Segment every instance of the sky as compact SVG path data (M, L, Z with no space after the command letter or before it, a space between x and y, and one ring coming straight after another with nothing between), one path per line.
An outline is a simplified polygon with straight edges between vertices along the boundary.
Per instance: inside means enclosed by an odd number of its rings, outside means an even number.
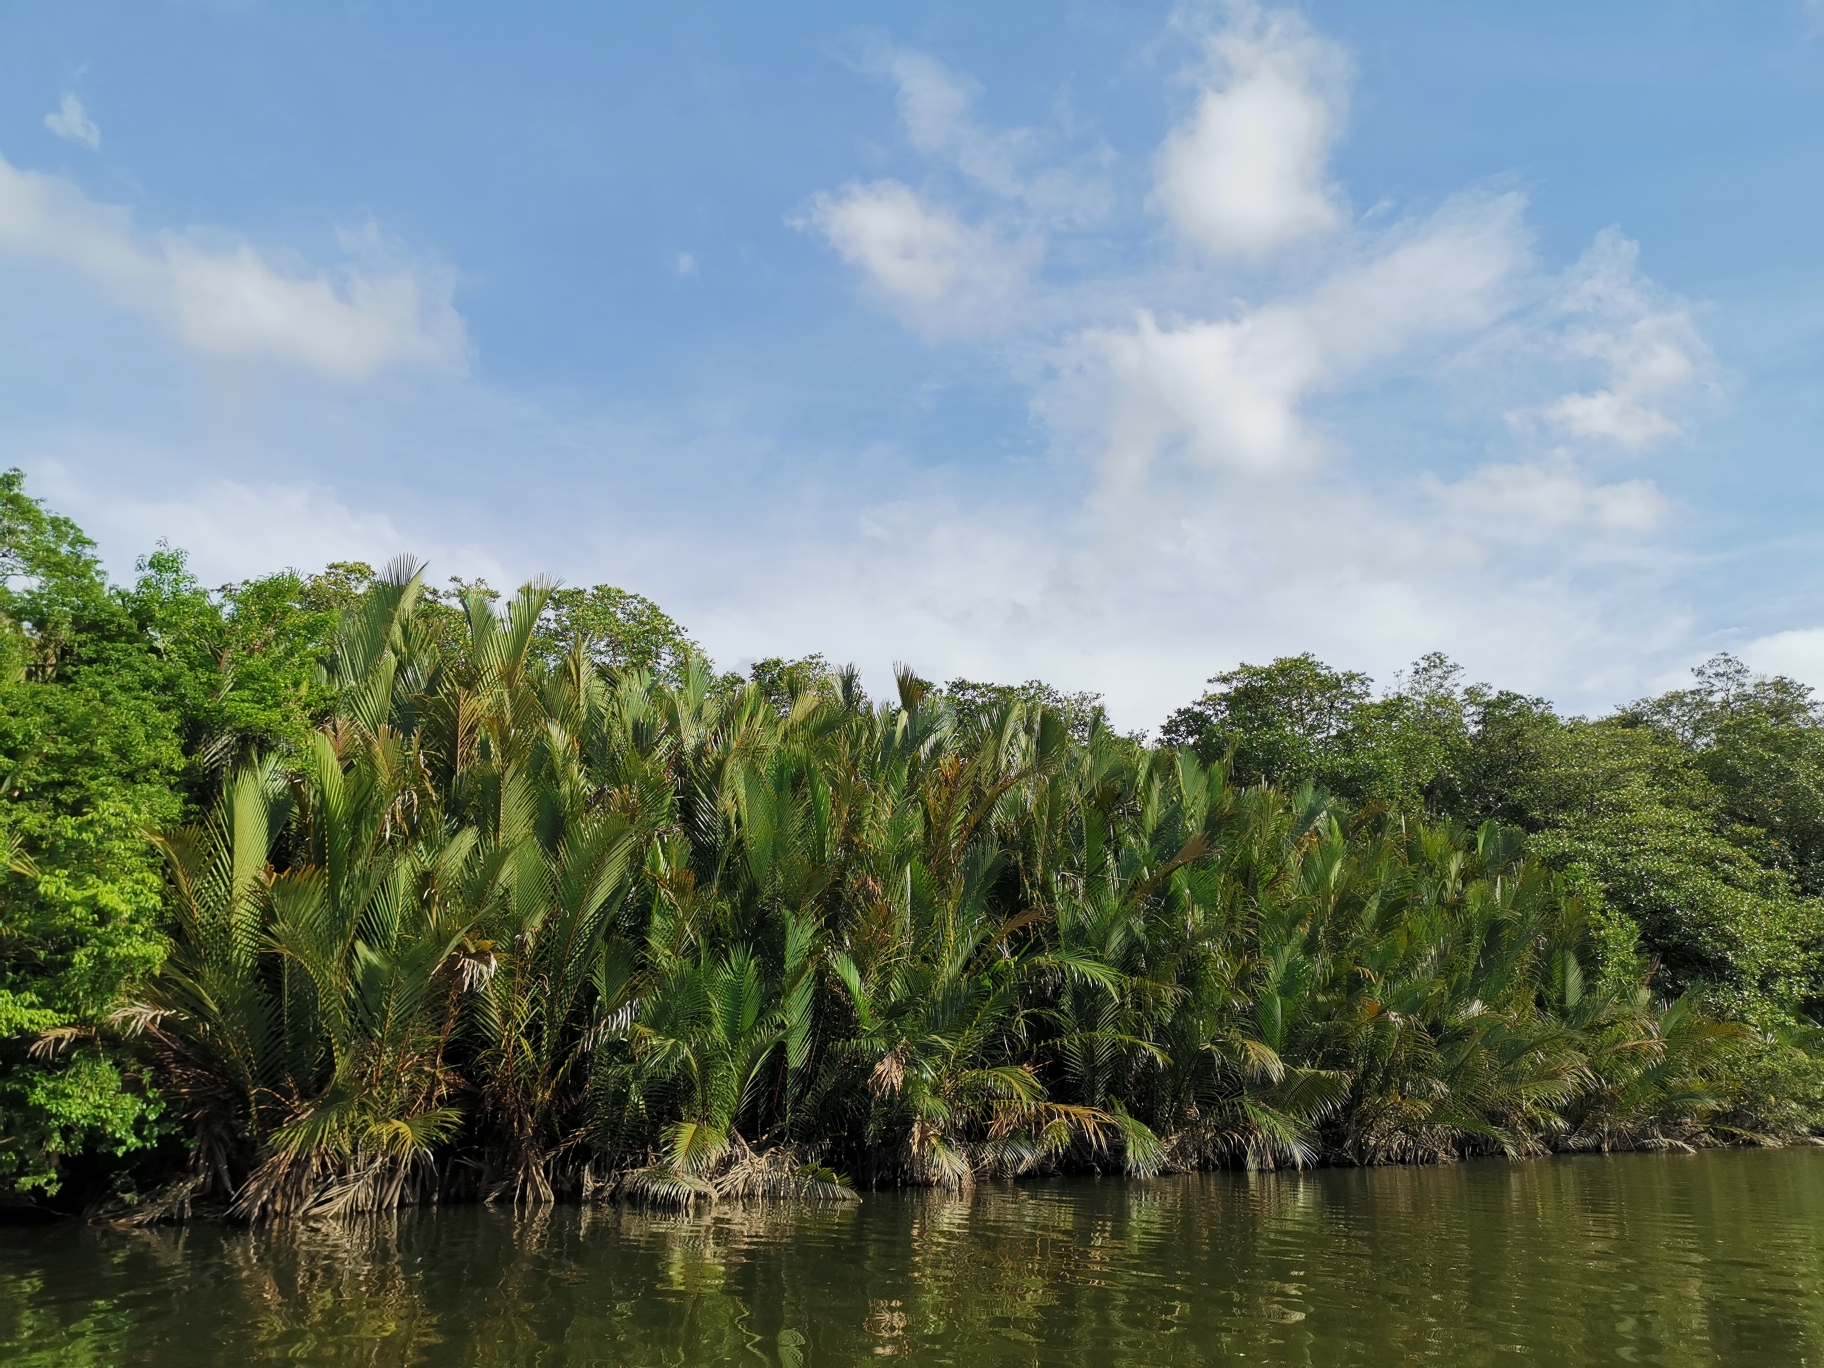
M319 4L14 2L0 9L0 462L91 532L116 577L164 538L209 582L411 551L443 577L612 583L656 599L725 667L818 651L885 690L892 669L1102 692L1118 725L1151 728L1219 671L1304 650L1387 683L1420 654L1443 650L1474 677L1590 713L1671 686L1717 650L1824 688L1824 4L1792 0L1106 4Z

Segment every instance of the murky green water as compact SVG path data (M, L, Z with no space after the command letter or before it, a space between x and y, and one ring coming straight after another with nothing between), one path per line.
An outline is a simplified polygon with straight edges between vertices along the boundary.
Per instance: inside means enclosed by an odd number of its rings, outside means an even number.
M132 1233L74 1227L0 1230L0 1361L12 1365L194 1365L280 1362L335 1365L850 1364L895 1356L919 1364L1481 1364L1824 1364L1824 1150L1473 1163L1442 1169L1178 1178L1146 1182L1071 1180L984 1188L963 1199L884 1193L841 1211L720 1211L698 1220L566 1207L526 1218L468 1207L416 1213L383 1222L250 1232L210 1226Z

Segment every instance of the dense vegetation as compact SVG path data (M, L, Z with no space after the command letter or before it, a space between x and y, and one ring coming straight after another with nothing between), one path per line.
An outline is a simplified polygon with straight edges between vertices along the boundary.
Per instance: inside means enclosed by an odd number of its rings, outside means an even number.
M161 548L132 587L109 586L80 530L29 499L16 472L0 481L0 749L4 916L0 949L0 1175L16 1194L178 1212L199 1201L249 1216L382 1206L435 1194L540 1201L579 1192L675 1203L764 1194L842 1199L859 1182L963 1183L1047 1167L1163 1168L1437 1160L1466 1154L1794 1140L1824 1123L1824 1076L1811 1053L1824 986L1824 718L1804 687L1717 659L1688 688L1593 721L1560 718L1545 701L1466 685L1446 660L1428 657L1386 694L1304 656L1222 674L1150 744L1109 730L1091 696L902 675L884 702L814 656L722 676L651 602L613 588L427 591L414 565L278 575L207 593Z

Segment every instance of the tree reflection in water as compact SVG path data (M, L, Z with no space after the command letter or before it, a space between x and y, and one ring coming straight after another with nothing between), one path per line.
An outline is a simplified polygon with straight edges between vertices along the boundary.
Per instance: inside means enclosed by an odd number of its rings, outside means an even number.
M846 1364L881 1357L914 1363L1179 1365L1231 1360L1363 1365L1484 1362L1517 1355L1566 1364L1824 1363L1824 1154L1812 1150L1473 1163L1447 1167L983 1185L953 1197L930 1191L873 1193L858 1207L717 1206L701 1214L658 1214L608 1206L546 1208L530 1214L470 1207L244 1229L204 1225L137 1232L73 1227L11 1234L0 1246L0 1359L23 1365L234 1365L274 1361L331 1365Z

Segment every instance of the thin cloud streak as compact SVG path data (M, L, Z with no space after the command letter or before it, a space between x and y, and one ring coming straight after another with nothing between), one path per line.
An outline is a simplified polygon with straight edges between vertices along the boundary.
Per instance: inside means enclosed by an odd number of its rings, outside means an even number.
M63 178L21 169L0 158L0 254L65 267L115 304L149 315L195 352L221 360L277 362L356 382L393 367L457 369L466 363L466 329L451 300L452 282L446 273L389 265L367 270L353 262L308 274L281 272L245 241L221 246L184 233L140 234L125 209L96 203ZM358 250L373 252L378 246L371 233L347 239Z

